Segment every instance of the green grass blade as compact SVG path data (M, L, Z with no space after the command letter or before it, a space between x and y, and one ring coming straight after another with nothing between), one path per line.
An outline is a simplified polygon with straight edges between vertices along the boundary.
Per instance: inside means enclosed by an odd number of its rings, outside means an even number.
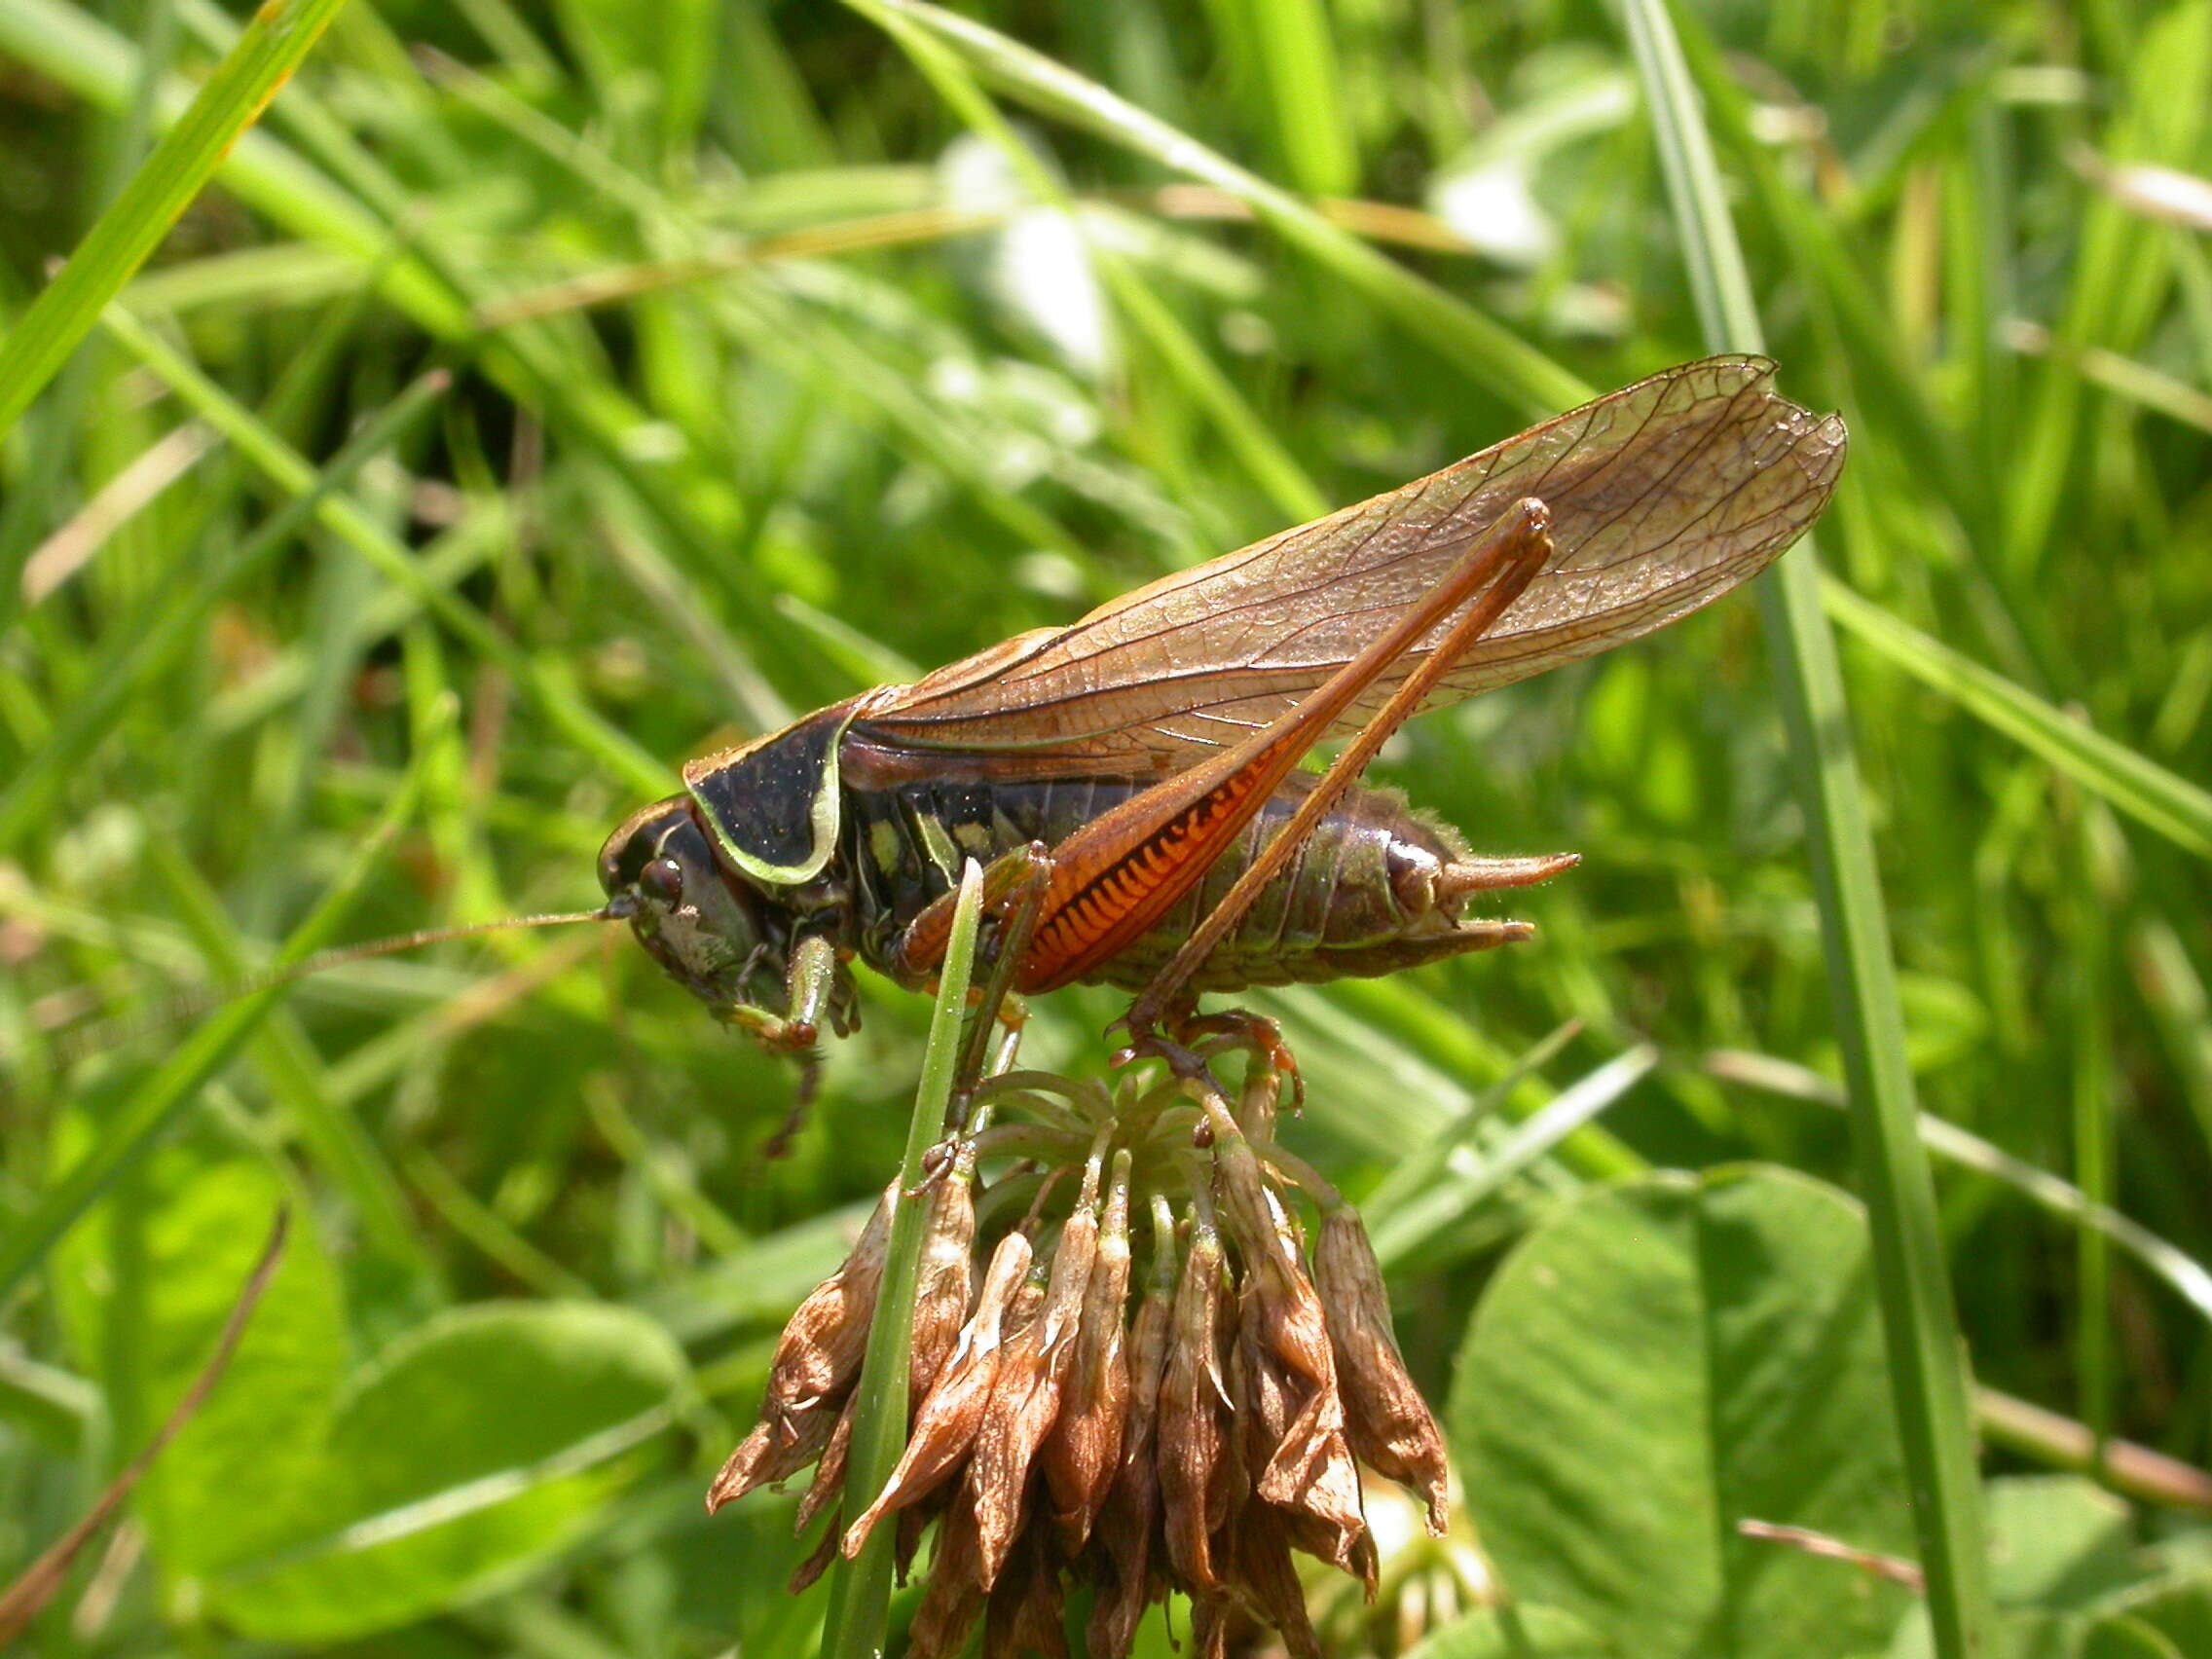
M349 1200L365 1253L385 1266L430 1282L436 1268L415 1235L404 1190L373 1135L354 1114L330 1096L319 1053L290 1009L276 1009L252 1041L252 1063L288 1118L292 1134L308 1159L321 1167ZM253 971L240 929L213 887L173 840L156 836L147 847L154 880L224 981L243 982Z
M1818 557L1809 538L1758 584L1810 835L1838 1037L1850 1088L1854 1145L1868 1208L1896 1408L1915 1500L1913 1507L1936 1649L1943 1659L1968 1659L1990 1652L1993 1625L1971 1400L1928 1160L1921 1142L1896 976L1867 815L1849 736L1848 711L1833 638L1823 615ZM1704 328L1714 350L1759 350L1762 333L1709 137L1664 0L1628 0L1627 20Z
M100 312L147 258L326 28L345 0L281 0L261 10L189 107L92 228L64 267L0 344L0 436L5 434L96 321ZM9 571L0 594L15 593L14 572Z
M2129 92L2098 139L2108 160L2191 166L2202 132L2207 91L2212 88L2212 8L2183 5L2163 8L2125 69L2116 64L2116 88ZM2069 265L2069 293L2055 331L2058 341L2076 350L2099 347L2124 357L2139 347L2169 278L2170 240L2109 193L2098 192L2086 205L2079 246ZM2050 364L2038 382L2009 479L2004 557L2022 574L2037 570L2062 529L2079 458L2078 442L2087 405L2084 377L2061 359Z
M2067 952L2072 990L2071 1077L2074 1177L2088 1202L2105 1209L2112 1206L2118 1140L2114 1107L2117 1077L2114 1050L2114 942L2107 919L2124 906L2109 855L2120 838L2115 821L2096 802L2073 798L2065 815L2068 903L2073 930ZM2079 1415L2093 1433L2099 1468L2113 1431L2120 1382L2113 1340L2115 1329L2111 1250L2103 1233L2085 1228L2077 1235L2077 1309L2074 1341Z
M257 128L241 133L219 166L223 185L241 202L306 240L348 254L362 269L375 269L388 257L391 229L340 185L267 131ZM0 50L100 109L114 111L129 107L143 69L135 45L86 12L57 0L0 0ZM379 292L435 335L451 336L468 329L467 309L432 278L417 258L393 261L378 281ZM166 91L158 107L167 111L182 101L180 89L174 102Z
M1301 191L1309 196L1346 196L1357 187L1358 158L1343 105L1342 79L1328 13L1320 0L1240 0L1244 27L1254 48L1268 112L1285 166Z
M2112 806L2192 853L2212 858L2212 793L2024 690L2014 682L1901 620L1831 578L1823 581L1820 597L1829 615L1864 644L1984 722L2017 742Z
M350 485L358 470L401 436L443 395L451 377L432 370L361 428L327 465L228 555L195 577L172 584L158 602L149 601L145 621L114 631L86 692L68 704L46 742L29 754L0 793L0 847L12 847L32 830L50 822L55 804L76 771L88 761L140 690L192 643L225 593L275 559L328 501Z
M903 1449L908 1416L907 1387L912 1320L924 1226L931 1203L902 1197L894 1201L888 1255L860 1379L846 1486L846 1514L858 1514L887 1483ZM901 1192L910 1192L923 1178L925 1154L942 1138L972 972L981 904L981 869L971 860L963 873L900 1176ZM897 1529L880 1528L856 1559L836 1564L822 1646L823 1659L875 1659L883 1653Z
M1092 265L1125 316L1132 322L1193 403L1206 411L1253 479L1286 514L1299 520L1319 517L1330 503L1260 416L1157 295L1116 251L1092 237L1086 247ZM869 0L847 1L889 32L946 101L973 129L998 147L1034 194L1074 215L1074 203L1067 192L1014 131L955 54L894 8Z
M253 991L220 1008L139 1085L111 1120L101 1124L98 1144L38 1198L30 1214L11 1224L0 1243L0 1307L123 1169L131 1164L229 1061L292 987L280 982ZM330 941L400 830L414 817L425 773L419 756L340 874L287 940L270 966L279 969L305 959Z
M1660 1054L1648 1045L1641 1045L1611 1059L1560 1091L1554 1100L1487 1151L1466 1153L1464 1168L1453 1167L1447 1160L1435 1179L1373 1219L1370 1237L1379 1260L1386 1269L1411 1260L1452 1227L1458 1224L1509 1181L1551 1153L1566 1138L1602 1116L1656 1068Z
M667 774L658 762L588 706L559 668L519 648L472 605L432 583L409 550L357 502L342 491L315 509L314 519L396 586L406 591L476 650L510 674L575 744L645 793L666 788ZM108 311L105 327L235 447L239 455L289 492L305 495L314 489L317 470L256 417L138 320L117 307Z
M1176 172L1215 186L1249 205L1259 218L1336 278L1365 295L1416 336L1432 344L1479 384L1544 415L1589 398L1590 387L1515 333L1357 239L1299 198L1261 178L1115 93L990 28L919 0L875 0L882 10L908 18L957 51L985 80L1035 110L1105 138Z

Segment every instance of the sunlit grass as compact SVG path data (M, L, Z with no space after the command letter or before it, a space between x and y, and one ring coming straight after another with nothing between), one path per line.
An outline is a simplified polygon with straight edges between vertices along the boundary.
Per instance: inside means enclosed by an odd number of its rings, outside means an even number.
M884 679L951 659L1448 460L1716 342L1621 17L1469 6L841 6L346 8L281 96L180 217L116 191L239 38L237 19L196 0L137 12L0 0L0 410L36 393L0 437L0 570L64 537L0 642L0 1256L10 1293L0 1364L0 1577L65 1528L166 1403L160 1391L236 1284L138 1275L183 1235L290 1190L302 1223L271 1332L343 1331L334 1378L485 1299L619 1306L681 1343L690 1378L650 1446L515 1447L514 1558L476 1578L429 1546L383 1577L432 1589L393 1651L809 1652L826 1598L785 1599L790 1505L757 1496L706 1523L697 1495L757 1399L770 1341L899 1161L928 1043L929 1004L873 978L792 1157L760 1166L793 1079L710 1024L623 937L516 935L356 966L77 1060L85 1032L134 1031L332 925L346 938L593 903L598 840L688 756ZM2201 1536L2186 1475L2211 1457L2212 1162L2212 247L2115 184L2117 166L2212 174L2212 9L2198 0L2067 18L1996 1L1903 14L1837 6L1677 14L1756 313L1790 396L1847 417L1853 453L1796 624L1831 619L1897 987L1888 1151L1924 1134L1942 1157L1918 1246L1946 1275L1997 1444L1982 1474L2080 1464L2079 1421L2176 1460L2108 1464L2135 1539ZM1305 1063L1312 1107L1287 1137L1372 1214L1413 1370L1441 1399L1467 1317L1506 1248L1588 1188L1651 1169L1767 1161L1858 1188L1845 1121L1812 1105L1862 1072L1833 1005L1816 845L1758 608L1744 596L1630 651L1416 721L1380 770L1488 851L1581 850L1582 868L1513 905L1542 929L1531 945L1389 980L1265 995ZM42 1653L228 1651L253 1596L185 1549L157 1491L106 1568L86 1567L36 1639ZM1094 1071L1118 997L1076 990L1038 1003L1024 1060ZM86 248L101 280L32 308L54 259ZM80 341L59 376L33 336L65 302ZM192 1159L228 1173L194 1210L171 1188ZM399 1474L361 1503L422 1521Z

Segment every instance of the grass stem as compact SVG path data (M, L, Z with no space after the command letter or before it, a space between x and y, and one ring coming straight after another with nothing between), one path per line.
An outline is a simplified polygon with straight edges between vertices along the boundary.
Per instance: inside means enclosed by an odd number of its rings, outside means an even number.
M926 1155L942 1135L964 1030L963 1026L981 906L981 868L971 860L964 871L940 977L892 1218L887 1260L863 1364L845 1491L847 1514L858 1514L889 1479L903 1447L908 1419L907 1381L919 1258L930 1198L905 1197L922 1181ZM821 1651L824 1659L874 1659L883 1653L897 1528L879 1529L855 1560L838 1562L833 1570Z
M1757 584L1809 834L1837 1034L1844 1060L1861 1191L1868 1207L1894 1398L1908 1474L1936 1646L1942 1659L1969 1659L1991 1651L1993 1621L1967 1368L1954 1311L1930 1165L1919 1137L1917 1105L1869 822L1852 746L1847 703L1832 634L1824 615L1818 556L1810 536ZM1761 350L1763 334L1712 147L1665 0L1627 0L1626 18L1702 323L1714 350Z

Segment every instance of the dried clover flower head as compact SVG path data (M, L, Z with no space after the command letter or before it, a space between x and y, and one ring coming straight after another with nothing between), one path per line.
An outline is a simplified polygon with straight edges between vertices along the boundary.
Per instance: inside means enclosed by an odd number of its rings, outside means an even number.
M962 1140L933 1190L914 1306L907 1445L880 1492L844 1492L855 1384L883 1269L890 1193L845 1264L799 1307L779 1343L759 1421L713 1486L710 1508L817 1462L798 1524L830 1523L793 1587L897 1516L902 1572L928 1527L937 1537L909 1642L918 1659L954 1655L980 1624L985 1659L1064 1655L1063 1615L1070 1585L1092 1589L1086 1650L1096 1659L1126 1656L1146 1608L1173 1590L1193 1598L1192 1630L1199 1653L1222 1653L1235 1628L1272 1626L1295 1659L1321 1652L1292 1556L1303 1551L1346 1570L1373 1601L1379 1558L1361 1489L1360 1464L1418 1495L1432 1534L1448 1521L1443 1439L1397 1354L1380 1270L1354 1210L1272 1139L1283 1084L1261 1044L1234 1107L1214 1091L1169 1080L1146 1088L1018 1073L986 1084L976 1099L994 1122ZM1302 1187L1318 1213L1311 1258L1291 1190Z
M1117 1470L1125 1422L1130 1410L1125 1312L1132 1255L1128 1227L1131 1153L1124 1147L1117 1153L1057 1416L1042 1449L1043 1468L1063 1548L1073 1555L1088 1541Z
M771 1362L769 1382L757 1425L726 1461L709 1491L707 1504L710 1514L757 1486L778 1483L817 1460L830 1444L847 1395L857 1379L884 1266L892 1192L886 1189L845 1263L803 1301L787 1323Z
M1314 1250L1314 1276L1346 1405L1346 1429L1353 1453L1362 1463L1419 1494L1425 1504L1425 1526L1431 1536L1443 1536L1449 1519L1447 1456L1438 1425L1406 1371L1395 1341L1385 1290L1374 1250L1356 1211L1340 1202L1325 1211Z

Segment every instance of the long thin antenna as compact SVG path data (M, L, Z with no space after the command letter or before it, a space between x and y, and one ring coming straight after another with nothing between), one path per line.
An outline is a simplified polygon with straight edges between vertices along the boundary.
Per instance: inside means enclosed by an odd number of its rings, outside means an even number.
M511 930L627 919L632 907L611 903L596 909L567 912L545 912L485 922L429 929L326 949L294 963L252 976L225 989L216 1000L227 1001L353 962L465 938Z
M137 1017L93 1022L55 1033L55 1059L61 1065L203 1014L235 999L272 989L354 962L457 940L510 930L626 920L635 909L635 900L624 894L596 909L566 912L545 912L472 924L427 929L326 949L292 963L256 973L218 989L179 995L163 1008Z

